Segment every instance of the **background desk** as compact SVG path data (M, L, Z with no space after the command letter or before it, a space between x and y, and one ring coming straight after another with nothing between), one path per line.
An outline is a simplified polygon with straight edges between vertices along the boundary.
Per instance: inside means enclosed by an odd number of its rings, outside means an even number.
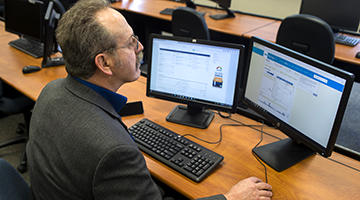
M214 20L209 17L210 14L214 14L225 13L224 11L217 10L210 8L198 6L197 9L200 12L204 12L207 14L204 16L210 30L231 35L241 36L245 33L268 24L275 22L275 20L258 17L247 15L239 14L235 13L236 17L235 18L220 20ZM185 6L185 3L179 3L166 0L122 0L122 2L113 3L112 6L117 9L121 11L127 11L143 15L149 17L169 21L171 21L171 15L160 14L160 11L166 8L175 8L181 6ZM167 29L166 26L162 28Z
M275 42L278 29L281 23L281 21L265 18L235 13L236 17L222 20L215 20L209 17L210 14L224 13L225 12L205 7L197 6L197 10L201 12L206 12L204 17L210 31L211 39L220 41L244 44L246 46L248 46L250 36L258 36L273 42ZM145 47L146 50L147 46L147 37L149 33L163 31L171 32L171 16L158 13L165 8L174 8L186 5L183 3L178 3L166 0L124 0L121 2L113 3L112 6L124 14L130 24L134 28L135 34L139 35L140 39ZM335 60L333 65L351 72L355 74L357 78L356 81L360 82L360 59L355 58L355 54L360 51L360 43L354 47L336 44Z
M41 66L42 58L35 59L29 55L24 53L9 46L7 42L17 39L18 37L17 35L9 33L5 31L4 22L0 22L0 63L0 75L1 79L13 87L33 100L36 100L40 93L42 89L46 84L52 80L59 78L66 77L66 72L64 66L48 68L42 69L39 73L23 74L22 72L22 68L28 65L32 65Z
M260 140L260 132L248 127L224 126L223 131L223 138L220 144L212 145L190 138L200 144L221 154L225 157L224 161L215 169L213 173L200 183L196 183L160 163L148 156L144 155L151 174L187 197L192 199L226 192L238 181L251 176L256 176L264 179L264 169L252 155L251 150ZM338 162L315 155L280 173L268 168L268 176L269 182L273 187L274 199L360 199L360 162L334 152L331 158ZM49 68L27 75L22 74L21 69L27 64L40 65L42 59L36 59L11 47L6 43L18 37L4 32L4 28L0 22L0 77L5 81L35 101L43 87L52 80L67 76L63 66ZM141 115L123 117L124 123L130 126L143 118L147 118L163 126L180 134L192 134L209 141L217 141L220 136L220 125L225 124L235 124L235 122L216 115L213 121L207 129L198 129L172 123L166 122L165 117L173 108L177 104L160 100L145 97L146 78L141 77L137 81L124 85L118 92L128 97L130 102L139 100L143 102L145 112ZM280 131L265 126L265 132L280 138L287 138ZM256 124L256 122L236 114L231 117L246 124ZM271 136L265 134L261 145L279 140ZM343 163L357 169L352 169L336 162Z

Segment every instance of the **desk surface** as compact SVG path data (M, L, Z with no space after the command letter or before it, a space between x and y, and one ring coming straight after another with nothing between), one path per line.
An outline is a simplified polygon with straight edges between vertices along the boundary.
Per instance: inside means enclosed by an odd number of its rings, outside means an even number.
M247 127L224 126L223 131L223 138L220 144L212 145L190 138L200 144L223 155L225 159L214 171L210 176L200 183L196 183L160 163L144 154L150 173L159 179L191 199L227 192L238 181L250 176L254 176L264 179L264 169L252 155L251 150L260 140L260 132ZM360 199L360 162L334 152L331 158L335 161L315 155L280 173L275 171L268 167L268 176L269 182L273 187L274 199ZM17 37L6 33L0 26L0 77L5 81L32 99L36 100L41 90L50 81L67 75L63 66L44 69L34 73L25 75L21 72L22 67L29 64L40 65L42 59L35 59L9 46L7 42ZM163 126L180 134L192 134L209 141L217 141L220 136L220 125L225 124L234 124L234 122L216 115L213 121L207 129L198 129L172 123L166 122L165 117L173 108L177 104L145 97L146 78L141 77L137 81L124 85L118 92L128 97L130 102L139 100L143 102L145 112L141 115L123 117L124 123L130 126L143 118L147 118ZM264 131L280 138L287 138L280 131L265 126ZM246 124L256 124L254 121L236 114L232 118ZM263 145L278 140L268 135L264 135ZM340 164L336 162L340 162L357 169L355 170Z
M209 15L214 14L222 14L226 12L210 8L198 6L197 9L199 12L203 12L207 13L204 16L209 29L215 31L232 35L241 36L245 33L266 25L271 24L277 20L270 19L235 13L236 17L235 18L220 20L215 20L209 17ZM179 3L166 0L122 0L122 2L113 3L112 6L117 9L121 10L125 10L136 13L164 20L171 21L171 15L160 14L160 11L166 8L174 8L186 5L183 3Z
M32 65L41 66L42 58L35 59L29 55L24 53L9 46L7 42L17 39L18 37L17 35L6 32L4 26L4 22L0 22L0 44L1 42L0 51L0 76L2 80L3 80L13 87L33 100L36 100L40 93L42 88L50 81L59 78L67 76L64 66L41 69L39 73L23 74L21 69L27 65Z
M249 38L252 36L258 36L273 42L275 42L278 28L282 22L277 20L235 13L236 17L222 20L215 20L209 17L210 14L224 13L225 12L205 7L197 6L197 10L201 12L206 12L204 18L210 30L231 35L240 36ZM186 5L183 3L179 3L166 0L121 0L123 1L112 4L114 8L121 10L125 10L147 16L170 21L172 16L160 14L158 13L165 8L174 8ZM354 47L345 46L345 45L336 44L335 59L345 62L357 65L360 65L360 59L355 58L355 54L360 51L360 44L358 44Z

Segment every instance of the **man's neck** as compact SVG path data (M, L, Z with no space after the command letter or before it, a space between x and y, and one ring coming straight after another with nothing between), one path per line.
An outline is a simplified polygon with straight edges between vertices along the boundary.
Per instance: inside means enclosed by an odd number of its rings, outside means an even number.
M111 77L102 77L96 74L93 75L93 76L88 79L82 79L91 83L99 86L114 92L118 92L117 91L121 86L123 84L116 84L114 80L111 79Z

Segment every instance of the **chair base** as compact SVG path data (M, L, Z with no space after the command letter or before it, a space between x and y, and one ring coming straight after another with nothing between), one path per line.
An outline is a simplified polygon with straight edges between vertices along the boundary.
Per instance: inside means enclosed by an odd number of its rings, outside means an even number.
M18 123L18 127L16 130L17 133L26 133L26 135L19 136L8 140L0 143L0 148L6 147L9 146L16 144L25 143L25 145L24 149L20 158L20 163L17 168L17 170L21 173L23 173L27 171L27 164L26 149L26 145L28 141L28 134L25 132L27 132L26 127L24 124L20 123L19 125Z

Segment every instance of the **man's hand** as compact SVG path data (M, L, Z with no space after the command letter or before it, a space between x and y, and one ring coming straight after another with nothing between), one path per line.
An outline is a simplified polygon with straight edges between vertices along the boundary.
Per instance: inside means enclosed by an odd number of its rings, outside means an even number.
M273 194L271 191L272 187L268 184L264 182L263 183L261 179L254 177L250 177L239 182L230 189L224 196L229 200L270 200Z

